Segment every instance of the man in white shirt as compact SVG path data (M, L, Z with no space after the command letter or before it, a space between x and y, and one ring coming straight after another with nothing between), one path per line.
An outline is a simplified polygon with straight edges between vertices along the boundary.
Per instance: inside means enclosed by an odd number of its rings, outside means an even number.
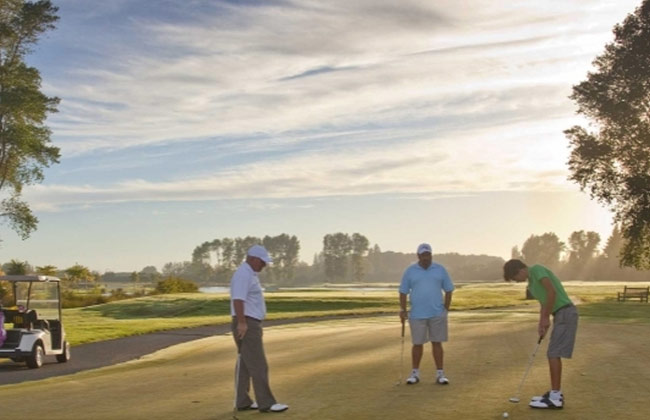
M260 282L257 275L271 260L266 249L259 245L254 245L248 250L246 261L242 263L232 276L230 290L231 300L232 330L234 338L240 354L239 360L236 396L236 406L238 410L257 409L263 412L281 412L288 409L288 405L277 402L271 391L268 378L268 367L263 347L262 336L262 322L266 314L266 307ZM249 395L251 378L257 402L253 402Z

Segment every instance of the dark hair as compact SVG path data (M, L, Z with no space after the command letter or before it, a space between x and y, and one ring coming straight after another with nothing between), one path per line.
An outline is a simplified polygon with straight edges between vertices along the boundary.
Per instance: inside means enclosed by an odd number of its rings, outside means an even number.
M515 259L511 259L505 263L503 268L504 272L504 280L511 281L514 276L522 269L527 267L521 260Z

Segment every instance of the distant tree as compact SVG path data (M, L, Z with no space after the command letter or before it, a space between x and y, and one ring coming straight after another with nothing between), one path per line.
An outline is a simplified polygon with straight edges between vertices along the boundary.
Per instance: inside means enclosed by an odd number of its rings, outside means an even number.
M283 234L273 237L267 235L262 240L262 244L267 250L272 258L273 262L267 270L270 275L272 281L285 284L291 283L293 279L295 270L297 266L300 247L300 243L297 237L286 234Z
M38 274L50 276L56 276L58 272L58 270L56 266L51 265L47 265L45 266L37 266L36 269L36 273Z
M38 69L26 65L25 58L42 34L55 28L58 8L44 0L33 2L18 0L5 0L0 2L0 199L0 217L8 222L12 229L25 239L36 229L38 220L21 196L24 186L41 182L44 178L42 169L58 162L60 149L49 145L51 131L44 123L48 113L56 112L59 99L55 97L48 97L41 92L41 78Z
M131 273L131 281L133 285L133 289L134 293L137 289L137 286L140 281L140 276L138 272L135 271Z
M211 242L205 242L195 248L192 254L192 262L197 263L210 263L211 259L210 257L210 253L212 250L212 246Z
M348 257L352 249L352 242L350 236L343 233L325 234L323 241L323 251L325 274L328 279L335 282L341 282L346 278L348 270Z
M367 254L369 249L369 240L365 236L358 233L354 233L351 238L352 245L351 256L351 262L353 273L353 280L360 283L363 279L365 274L364 263L364 258Z
M238 266L245 261L247 254L248 249L254 245L262 244L262 240L260 238L249 236L242 238L236 238L234 241L235 247L232 264L234 268Z
M578 105L578 112L590 119L590 127L598 130L594 132L577 125L565 131L572 148L568 164L571 172L571 179L578 183L583 190L588 189L590 194L613 211L615 221L619 223L624 240L621 256L621 265L650 270L650 117L650 24L650 0L643 0L640 6L621 23L614 27L614 41L606 45L604 53L593 61L596 71L588 73L587 79L574 87L571 97Z
M162 275L165 277L169 277L182 275L182 274L191 263L186 261L184 262L170 262L165 264L162 269Z
M615 225L611 234L607 241L605 246L603 249L603 253L608 259L618 261L621 252L623 247L624 239L618 225Z
M519 250L518 246L514 246L511 250L511 258L514 259L518 259L520 260L524 258Z
M8 263L3 264L2 268L4 272L8 275L24 275L31 271L31 267L27 261L21 261L13 259Z
M94 281L94 276L88 268L78 264L76 264L64 270L64 280L68 286L73 286L78 284L82 282L86 283Z
M153 283L157 281L160 277L162 275L160 274L155 266L146 266L141 270L139 274L141 279L142 280L148 283Z
M221 241L221 248L222 262L220 265L228 274L233 271L236 266L234 262L235 258L235 243L233 239L227 238L223 238Z
M569 252L565 275L577 279L588 279L594 276L586 269L593 261L597 253L597 249L600 242L600 236L598 233L591 231L586 232L582 230L580 231L574 231L570 236L568 241L569 247Z
M559 263L561 253L562 253L565 247L564 243L559 240L558 236L555 233L549 232L542 235L531 235L524 243L522 247L521 252L524 261L530 264L541 264L550 267L557 267Z

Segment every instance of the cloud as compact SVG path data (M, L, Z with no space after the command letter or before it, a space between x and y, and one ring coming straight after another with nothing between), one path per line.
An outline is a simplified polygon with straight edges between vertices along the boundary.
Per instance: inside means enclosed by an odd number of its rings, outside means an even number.
M615 3L570 3L553 1L542 3L474 1L469 7L454 1L356 1L190 2L166 1L155 11L142 2L116 2L91 11L84 2L62 1L63 22L83 29L103 15L109 19L100 32L87 35L93 53L78 63L57 62L51 79L43 69L46 92L63 98L58 112L47 121L63 154L59 178L26 192L44 208L130 201L161 201L248 198L260 195L267 198L310 197L362 194L427 194L437 192L565 188L566 145L561 131L572 124L574 108L567 97L607 38ZM92 174L94 179L84 185L72 180L72 174ZM544 155L544 166L534 164ZM67 39L75 34L68 26Z

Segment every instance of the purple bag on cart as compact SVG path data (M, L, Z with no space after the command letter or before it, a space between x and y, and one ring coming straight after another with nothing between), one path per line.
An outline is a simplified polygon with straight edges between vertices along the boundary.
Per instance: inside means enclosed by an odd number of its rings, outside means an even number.
M6 339L6 332L4 328L4 324L5 318L4 314L1 310L1 306L0 308L0 346L1 348L4 343Z

